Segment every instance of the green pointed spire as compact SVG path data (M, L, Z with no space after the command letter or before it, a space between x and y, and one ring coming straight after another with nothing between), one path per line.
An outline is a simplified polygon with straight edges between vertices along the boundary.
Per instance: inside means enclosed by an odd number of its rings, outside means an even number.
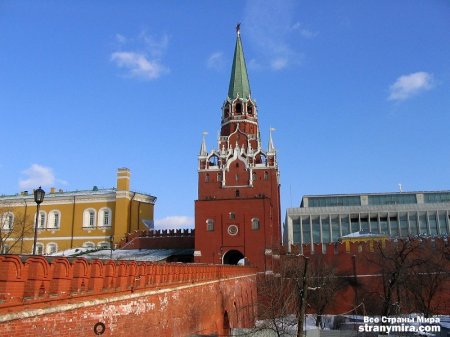
M229 99L235 99L239 93L239 98L248 99L251 92L248 77L246 66L240 35L239 24L236 29L237 31L237 37L232 68L229 87L228 94Z

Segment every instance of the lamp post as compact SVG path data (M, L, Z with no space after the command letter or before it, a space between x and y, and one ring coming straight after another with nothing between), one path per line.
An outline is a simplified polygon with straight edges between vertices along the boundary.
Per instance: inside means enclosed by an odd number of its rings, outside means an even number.
M112 235L111 234L109 238L110 240L110 259L112 259L113 252L114 236Z
M33 255L36 255L36 249L37 237L38 227L39 213L40 205L43 201L44 200L45 192L40 186L38 189L34 190L34 199L37 205L36 219L35 224L34 240L33 251Z

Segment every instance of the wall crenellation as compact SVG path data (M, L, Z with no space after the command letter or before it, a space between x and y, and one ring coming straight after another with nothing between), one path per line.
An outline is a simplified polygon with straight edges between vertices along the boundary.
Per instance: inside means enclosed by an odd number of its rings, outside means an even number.
M300 254L307 256L315 254L321 254L326 256L343 255L357 255L363 253L373 253L377 242L381 242L383 247L394 246L397 244L395 239L373 240L369 240L364 241L352 242L351 241L323 244L319 243L298 245L291 245L291 251L290 253L295 255ZM397 239L398 240L412 240L420 246L430 248L448 245L446 237L423 238L417 237L410 237L412 238ZM281 254L286 254L286 250L282 248Z
M101 260L89 260L82 258L49 257L37 256L2 255L0 259L0 311L5 308L54 301L72 299L116 293L131 292L158 287L166 287L186 283L203 282L257 273L253 268L224 265L176 264L152 263L148 262Z

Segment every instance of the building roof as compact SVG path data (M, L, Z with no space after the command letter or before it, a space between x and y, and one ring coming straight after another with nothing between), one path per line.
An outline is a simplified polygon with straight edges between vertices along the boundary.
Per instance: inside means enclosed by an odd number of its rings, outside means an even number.
M363 231L357 231L359 232L355 232L342 236L341 239L347 239L366 238L379 238L386 237L386 235L384 234L374 233Z
M118 249L112 251L112 260L124 260L145 261L154 262L163 261L172 256L193 255L195 249L123 249L125 250ZM51 255L54 256L64 256L68 257L73 256L78 256L90 259L111 259L111 249L104 249L96 251L90 251L86 248L79 248L60 252Z
M118 191L116 188L100 189L94 186L92 190L63 191L61 190L53 192L46 192L44 200L44 203L53 201L55 202L62 199L67 198L79 197L84 198L92 198L115 197L119 193L131 193L134 199L144 202L155 203L157 198L151 195L137 192L127 191ZM0 201L11 202L16 202L23 201L30 202L34 203L34 197L33 192L30 193L26 192L22 192L15 195L0 195Z
M300 207L328 207L351 206L380 205L417 204L450 202L450 191L415 191L411 192L398 192L376 193L344 194L316 195L307 195L303 196Z
M237 30L237 36L232 68L229 87L228 94L228 98L232 100L239 96L240 98L247 99L250 97L251 92L248 77L244 55L239 30Z

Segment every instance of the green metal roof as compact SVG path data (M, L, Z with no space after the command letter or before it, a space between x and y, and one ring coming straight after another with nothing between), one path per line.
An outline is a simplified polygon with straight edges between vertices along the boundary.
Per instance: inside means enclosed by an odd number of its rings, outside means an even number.
M229 99L235 99L238 94L240 98L247 99L250 97L251 92L248 77L244 55L241 41L239 31L237 37L232 68L229 87L228 94Z

